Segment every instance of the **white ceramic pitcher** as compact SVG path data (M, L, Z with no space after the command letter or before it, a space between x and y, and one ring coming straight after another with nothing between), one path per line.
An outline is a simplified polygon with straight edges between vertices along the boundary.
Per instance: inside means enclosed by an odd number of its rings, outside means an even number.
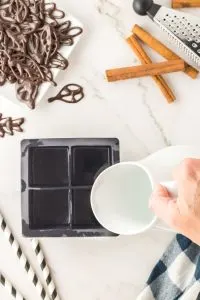
M148 202L153 189L156 184L160 183L166 187L172 195L177 196L177 190L176 183L172 181L172 170L186 158L200 158L200 147L192 146L173 146L161 150L138 162L123 162L110 167L101 173L94 183L91 194L91 205L95 216L99 222L107 229L118 234L129 235L138 234L158 225L157 222L158 220L149 208Z

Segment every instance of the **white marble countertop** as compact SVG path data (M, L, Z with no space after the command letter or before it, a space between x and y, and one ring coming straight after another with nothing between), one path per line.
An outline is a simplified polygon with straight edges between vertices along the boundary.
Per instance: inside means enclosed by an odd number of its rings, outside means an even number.
M55 137L118 137L121 145L121 160L137 160L159 149L170 145L183 144L200 144L200 138L199 130L200 125L199 79L193 81L182 73L165 76L175 91L178 100L173 104L168 105L151 78L138 79L108 84L104 78L104 70L111 67L122 66L137 64L137 60L124 40L135 22L145 26L164 39L148 18L137 17L132 10L131 0L68 0L68 10L83 23L85 28L84 36L70 58L70 66L68 72L62 73L60 80L65 83L76 82L85 86L86 99L75 106L57 102L50 105L42 101L35 111L29 111L2 99L0 101L0 111L6 116L24 116L27 120L24 126L25 130L24 134L17 134L13 137L7 137L0 141L0 169L1 173L0 188L0 208L18 236L31 260L35 264L28 241L21 236L20 196L20 140L24 138ZM141 289L150 271L172 237L169 233L156 231L152 231L136 237L121 237L117 239L45 239L42 243L55 276L62 299L76 300L80 299L95 300L134 300ZM29 300L34 300L38 299L35 291L2 235L0 233L0 270L10 278ZM5 300L10 299L0 287L0 298ZM62 2L67 0L57 0L58 5L62 8ZM164 0L159 2L168 5L170 1ZM200 10L194 12L200 15Z

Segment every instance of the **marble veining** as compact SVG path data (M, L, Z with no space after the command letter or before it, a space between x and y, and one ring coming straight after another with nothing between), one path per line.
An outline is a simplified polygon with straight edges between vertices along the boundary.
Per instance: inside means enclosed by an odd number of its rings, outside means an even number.
M122 19L120 17L120 12L121 10L120 5L117 4L115 0L99 0L97 1L97 5L96 7L99 14L107 16L111 20L114 25L115 29L121 37L123 37L125 36L125 32Z
M166 147L171 146L171 142L168 139L161 124L159 122L154 114L153 109L152 111L151 107L148 102L147 97L148 92L148 88L143 82L141 78L138 82L138 86L143 90L142 97L142 101L148 112L148 113L157 129L160 133L161 137L162 136L164 144Z
M102 101L104 101L104 102L113 112L118 119L119 123L126 128L126 133L129 133L129 138L134 140L136 139L138 143L142 146L145 152L145 156L149 155L150 153L148 149L143 141L141 141L139 137L135 135L132 128L128 122L127 123L124 116L120 114L120 111L115 108L116 107L111 106L110 102L104 97L101 91L95 84L94 79L89 79L83 76L81 77L83 80L83 81L87 83L87 85L91 88L93 93L93 97ZM92 74L93 74L95 78L96 78L102 74L98 72L93 70ZM162 128L159 128L159 123L158 125L156 120L155 119L155 123L162 132ZM151 111L152 117L154 120L155 118ZM150 109L149 107L148 112Z

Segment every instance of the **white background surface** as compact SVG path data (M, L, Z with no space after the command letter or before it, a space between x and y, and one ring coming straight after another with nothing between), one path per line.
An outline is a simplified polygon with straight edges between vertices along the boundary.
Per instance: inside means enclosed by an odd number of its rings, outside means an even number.
M40 104L35 111L29 111L4 100L0 100L0 111L6 116L24 116L27 120L24 126L25 130L24 134L20 134L0 140L0 168L1 172L0 189L0 208L24 246L25 251L34 263L29 241L21 237L20 194L20 140L24 138L55 137L119 137L121 145L121 160L137 160L163 147L178 144L200 144L199 130L200 124L199 79L194 81L182 73L165 76L173 88L177 96L177 103L168 105L151 78L146 78L107 84L104 78L104 69L120 66L127 66L138 63L135 57L124 40L129 33L134 23L138 23L150 29L159 36L160 34L150 20L135 15L132 10L131 0L67 0L67 4L69 12L80 20L85 26L84 36L70 58L70 66L67 72L60 75L60 84L75 82L81 84L85 87L86 98L77 105L69 105L59 102L48 104L45 99ZM95 300L133 300L141 289L150 271L172 237L169 233L156 231L152 231L140 236L134 237L122 237L115 239L44 239L42 243L56 279L62 299L76 300L80 299ZM27 299L34 300L39 299L35 291L2 235L0 233L0 271L4 272L23 292ZM0 299L7 300L11 299L0 288ZM57 0L58 6L62 9L62 2L66 4L65 0ZM48 95L54 95L56 91L50 90ZM168 6L170 1L159 1ZM196 15L200 15L200 11L195 10Z

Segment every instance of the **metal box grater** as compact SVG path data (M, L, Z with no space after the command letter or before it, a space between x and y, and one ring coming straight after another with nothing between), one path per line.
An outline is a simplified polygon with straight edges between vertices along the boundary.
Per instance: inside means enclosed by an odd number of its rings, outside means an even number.
M187 62L195 68L200 70L200 18L181 12L156 4L151 0L135 0L133 6L137 14L144 15L146 14L167 34L170 41L177 46L177 51L179 55Z

